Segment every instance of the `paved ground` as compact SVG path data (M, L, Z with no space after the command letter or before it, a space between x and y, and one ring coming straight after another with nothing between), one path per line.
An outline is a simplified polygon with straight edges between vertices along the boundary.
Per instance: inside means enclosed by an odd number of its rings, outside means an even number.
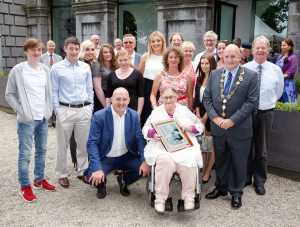
M140 181L131 187L132 196L125 198L119 195L117 184L113 176L109 177L107 198L99 201L95 196L95 190L91 187L80 182L74 176L71 176L71 187L67 189L58 188L56 192L36 192L39 201L31 204L25 203L18 194L19 190L17 179L17 144L15 115L0 112L0 150L1 154L0 159L0 189L1 193L0 208L0 226L173 226L280 226L300 226L300 183L270 174L266 187L268 193L264 196L257 196L251 187L245 188L243 199L243 207L239 210L231 210L229 198L219 199L213 201L201 200L201 206L199 210L188 213L180 213L174 212L161 216L156 214L149 206L146 200L145 185L145 180ZM46 175L52 182L56 182L54 173L56 149L55 130L51 128L49 134ZM203 194L213 187L211 183L203 188ZM178 198L177 192L174 197ZM70 170L73 168L70 163Z

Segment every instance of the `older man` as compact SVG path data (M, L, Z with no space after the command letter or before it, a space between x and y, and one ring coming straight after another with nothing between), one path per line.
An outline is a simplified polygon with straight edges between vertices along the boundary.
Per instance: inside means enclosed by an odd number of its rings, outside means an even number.
M116 38L114 41L114 51L116 55L117 53L117 52L121 50L122 48L123 50L123 48L122 44L123 46L122 41L120 38Z
M51 70L52 88L53 106L57 117L56 121L57 131L57 162L56 169L59 179L59 184L63 187L68 188L70 184L68 177L69 174L67 168L67 152L71 135L73 131L77 145L77 176L79 179L83 179L83 172L88 167L88 163L86 147L92 113L93 101L93 91L91 71L89 65L78 60L78 56L80 49L80 41L75 37L70 37L65 40L64 47L66 54L66 58L62 61L54 65Z
M205 49L205 50L196 55L194 59L193 64L194 68L196 69L199 64L201 58L203 54L209 54L214 56L217 61L217 51L216 47L218 38L218 35L213 31L207 31L203 36L203 42Z
M98 189L97 196L100 200L106 196L106 176L113 170L122 170L123 172L117 178L120 188L120 193L124 196L128 196L130 193L127 186L139 179L140 175L146 176L148 174L149 168L144 159L144 141L140 126L138 113L128 107L129 101L129 96L128 91L124 88L121 87L114 90L112 97L112 102L111 106L97 112L95 114L92 121L88 142L87 144L90 162L87 174L92 185L96 185Z
M100 52L101 44L101 39L99 35L93 34L95 35L91 35L90 40L91 41L94 43L96 52L96 57L98 58Z
M62 57L59 55L55 53L55 50L56 46L54 41L50 40L47 42L46 49L47 47L47 52L42 55L40 61L45 64L49 67L51 68L53 64L54 64L62 60Z
M257 72L259 83L259 93L260 93L258 109L254 118L254 155L250 155L248 170L248 177L246 185L252 184L252 174L254 179L254 184L255 190L258 195L265 195L265 189L264 185L267 178L267 161L266 163L270 135L269 135L273 120L273 111L277 101L281 96L283 92L284 82L284 77L280 68L276 65L266 60L270 50L270 44L268 39L263 36L258 36L253 42L253 52L254 60L244 65L246 67Z
M131 58L131 64L135 67L133 68L138 68L141 59L141 55L139 53L135 52L136 42L136 38L131 34L125 34L123 37L123 46L127 51L129 54Z
M250 150L252 138L252 113L256 108L258 100L258 82L256 73L246 68L240 66L241 54L239 48L233 44L229 44L224 51L224 60L225 68L223 68L213 71L204 94L204 105L209 117L211 120L211 130L213 137L216 156L216 176L215 189L206 195L206 199L215 199L221 196L225 196L229 190L232 197L231 204L232 208L239 208L243 205L241 200L243 188L246 181L247 163L248 157Z

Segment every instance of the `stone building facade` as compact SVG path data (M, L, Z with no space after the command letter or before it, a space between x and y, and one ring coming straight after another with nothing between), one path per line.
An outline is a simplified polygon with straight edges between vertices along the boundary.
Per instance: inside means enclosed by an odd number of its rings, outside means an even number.
M137 38L139 52L144 52L146 48L147 35L154 30L160 30L168 38L172 32L178 31L182 33L185 39L193 41L196 45L198 52L202 47L202 36L206 30L216 30L222 39L230 39L238 36L244 41L252 41L254 36L255 13L257 0L251 0L247 1L241 0L158 0L47 0L0 0L0 33L1 37L0 60L0 69L8 70L18 62L23 60L24 56L22 47L25 37L34 36L46 41L51 38L57 43L59 53L61 52L64 38L70 35L76 35L81 41L87 38L92 34L99 34L104 42L113 42L114 38L120 37L127 32L134 32ZM296 53L299 54L300 44L300 0L290 0L289 9L288 35L294 39L296 46ZM259 0L267 2L272 0Z

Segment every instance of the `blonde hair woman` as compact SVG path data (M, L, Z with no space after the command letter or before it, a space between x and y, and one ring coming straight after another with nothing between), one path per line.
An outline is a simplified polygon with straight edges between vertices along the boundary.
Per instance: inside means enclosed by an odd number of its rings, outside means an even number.
M116 57L119 68L109 74L107 83L108 87L107 100L107 104L110 104L110 99L113 93L114 89L120 87L124 87L128 91L130 98L130 102L128 106L133 109L137 111L140 115L142 111L144 102L144 80L142 74L136 69L131 66L129 53L125 49L118 52Z
M144 106L143 111L141 116L141 120L142 126L150 114L152 110L150 99L150 96L152 88L153 81L158 74L163 70L163 64L162 62L163 54L166 48L166 41L164 36L160 31L155 31L150 34L148 41L148 51L142 56L139 68L144 77L145 85L144 102Z
M96 54L95 47L93 42L89 40L85 40L80 44L80 48L79 59L89 64L91 64L96 58Z

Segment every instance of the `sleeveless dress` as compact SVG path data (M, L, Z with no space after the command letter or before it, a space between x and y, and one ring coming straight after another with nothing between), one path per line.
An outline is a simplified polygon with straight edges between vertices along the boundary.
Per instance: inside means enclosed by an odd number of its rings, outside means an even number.
M166 89L170 88L170 87L176 91L177 95L178 95L177 102L186 106L188 105L188 97L187 95L188 81L187 77L183 76L183 74L181 74L177 76L173 76L168 74L164 71L162 73L162 78L160 84L159 91L161 95ZM158 102L160 106L161 103L162 105L162 101L160 97Z
M146 59L144 72L143 77L144 75L144 105L143 110L141 116L141 122L143 126L144 124L151 113L152 109L152 106L150 100L150 96L152 88L153 82L153 81L158 74L163 70L162 55L158 55L153 54L149 55L147 59Z

